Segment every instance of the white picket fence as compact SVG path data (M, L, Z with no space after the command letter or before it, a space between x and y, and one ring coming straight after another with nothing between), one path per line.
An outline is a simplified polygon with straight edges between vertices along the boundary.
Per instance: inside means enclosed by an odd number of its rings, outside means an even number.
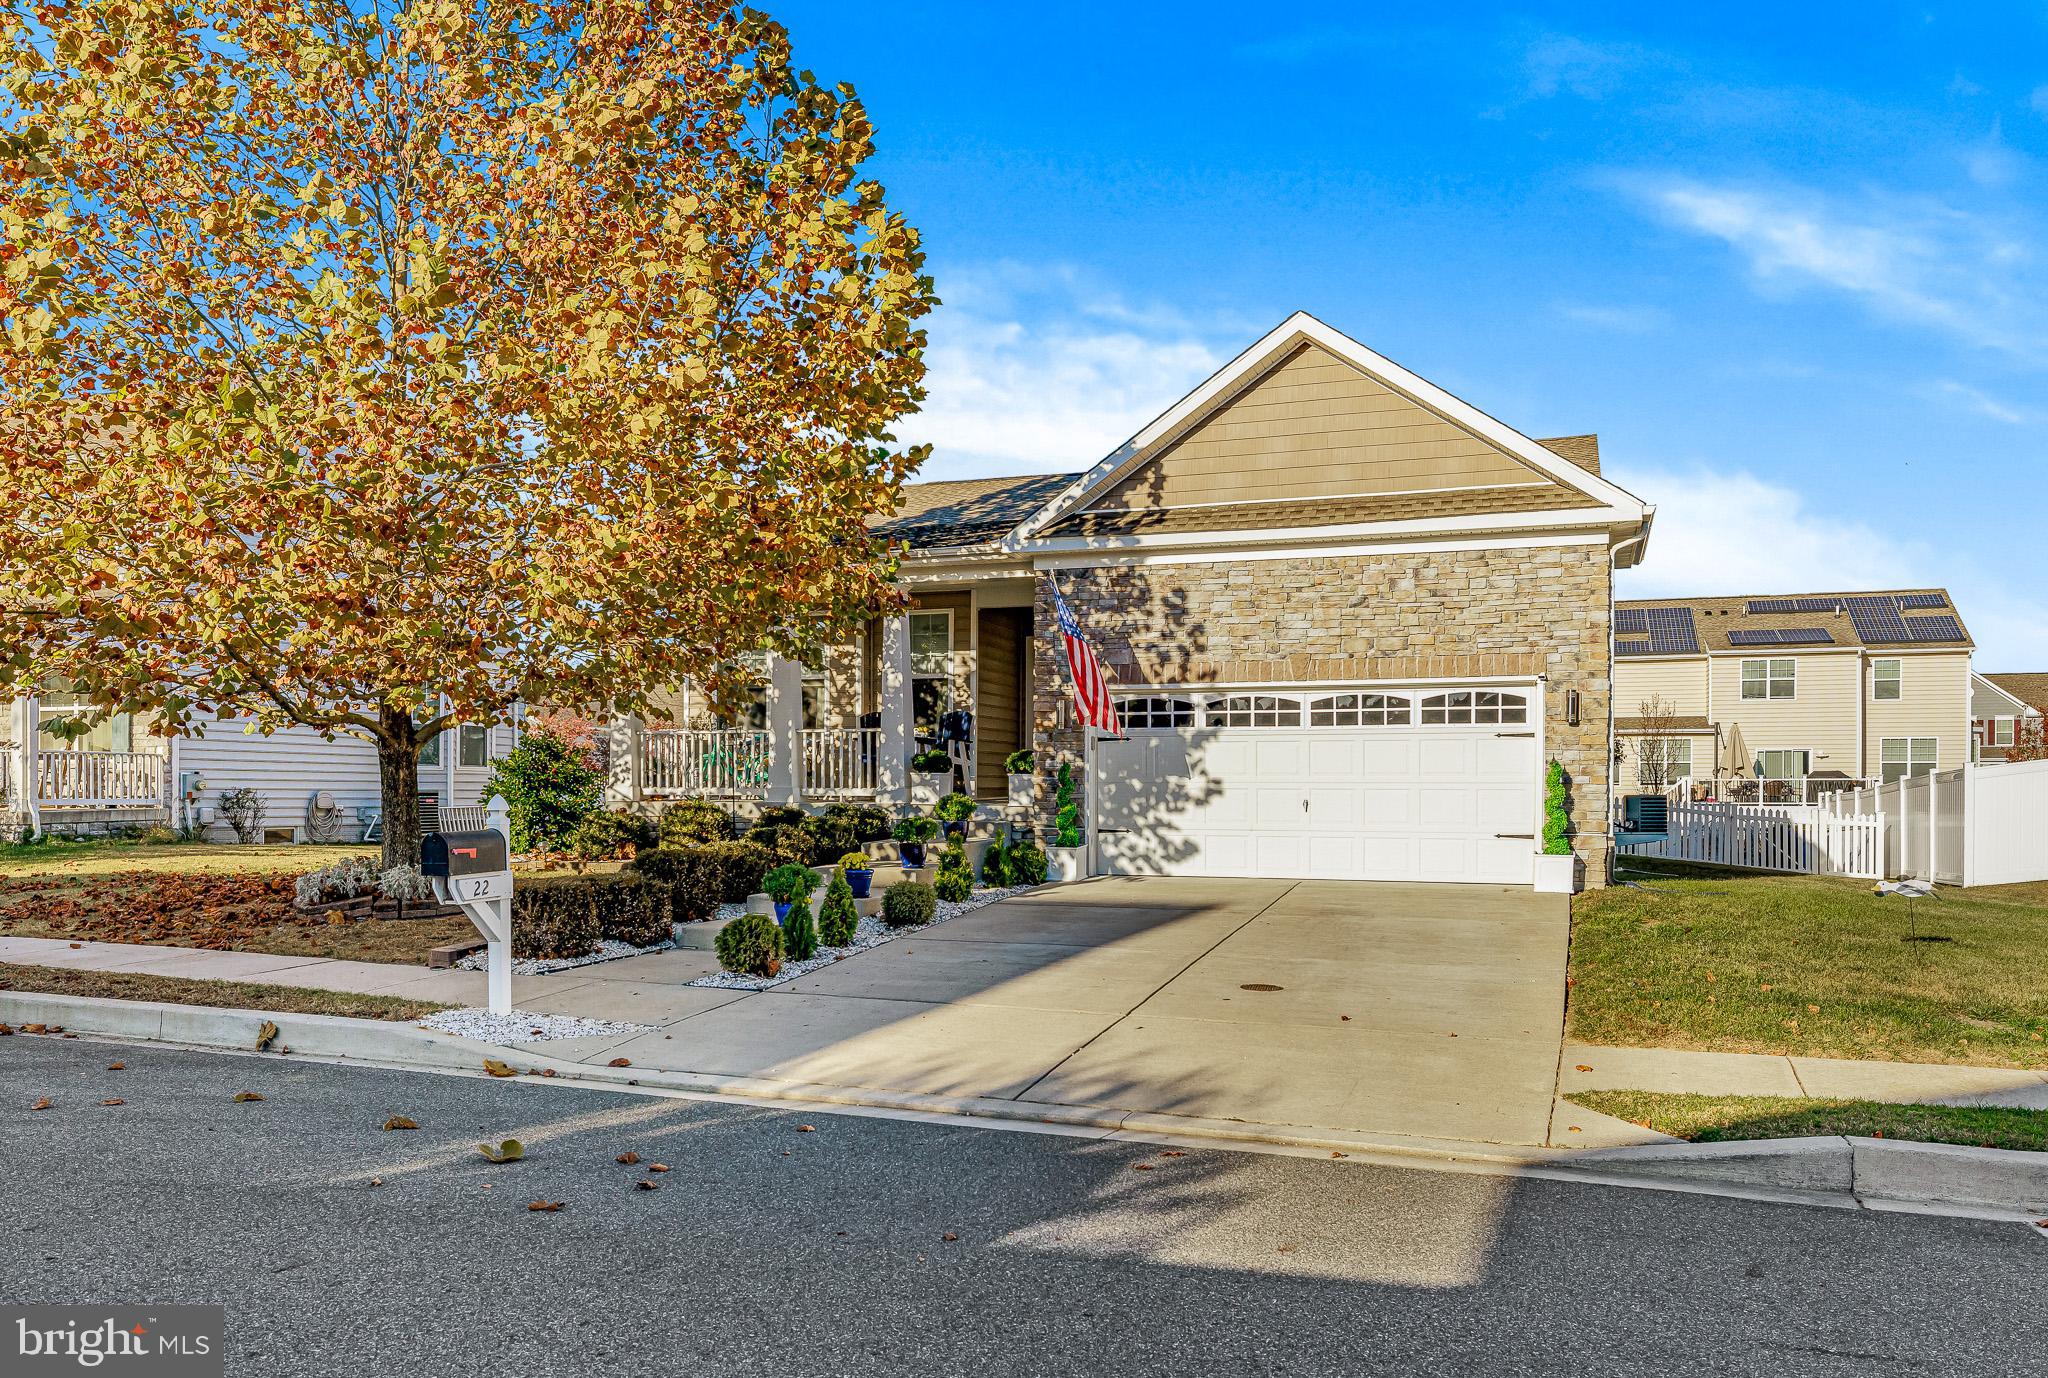
M1623 854L1767 871L1879 879L1884 875L1885 828L1882 816L1844 816L1818 806L1698 802L1676 797L1670 802L1666 834L1660 839L1637 842L1622 840Z

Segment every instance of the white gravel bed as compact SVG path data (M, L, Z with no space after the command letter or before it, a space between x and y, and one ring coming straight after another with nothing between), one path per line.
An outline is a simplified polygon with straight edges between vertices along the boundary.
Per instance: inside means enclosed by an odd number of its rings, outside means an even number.
M516 959L511 963L514 975L539 975L629 957L667 950L675 946L671 941L644 947L639 947L615 940L602 940L592 952L577 957L545 959ZM462 970L481 971L487 970L487 952L480 950L458 959L456 966Z
M711 920L717 922L728 921L743 916L747 911L745 903L720 903Z
M722 971L685 983L692 986L737 990L760 991L791 981L852 954L870 949L901 937L914 936L919 932L1021 893L1032 887L1015 886L975 890L968 900L960 902L939 901L934 918L927 925L898 929L889 928L878 916L860 918L851 945L834 948L821 946L813 957L802 962L785 962L774 977L767 978Z
M484 1008L464 1007L434 1013L419 1021L422 1027L496 1044L621 1035L644 1031L654 1026L595 1020L564 1015L513 1010L508 1015L497 1015Z

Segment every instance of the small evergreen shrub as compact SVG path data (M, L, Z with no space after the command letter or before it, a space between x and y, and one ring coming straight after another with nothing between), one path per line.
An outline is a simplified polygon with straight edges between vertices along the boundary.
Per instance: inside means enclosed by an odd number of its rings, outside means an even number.
M1544 853L1548 855L1569 855L1572 849L1569 839L1569 779L1561 763L1553 759L1547 771L1544 800L1545 814L1542 837Z
M514 887L512 956L522 959L582 957L595 949L601 935L592 877L565 876L530 880Z
M843 874L835 874L828 886L826 896L818 916L819 939L827 947L844 947L852 943L858 923L858 914L851 888Z
M934 748L917 752L912 756L910 764L912 770L920 773L941 774L951 774L954 765L949 754L941 749Z
M849 870L872 870L872 862L864 852L854 851L842 855L835 864L837 868L842 874Z
M672 922L696 922L711 918L722 901L723 869L716 857L706 855L708 848L674 848L662 847L640 853L627 867L627 873L642 875L668 886Z
M775 863L774 855L750 841L732 841L705 845L695 850L717 869L719 900L724 903L743 903L750 895L759 891L766 873Z
M972 817L977 806L971 795L957 790L942 798L933 808L933 815L944 823L961 823Z
M782 863L768 872L762 882L762 890L779 904L795 905L807 902L810 895L817 887L818 879L816 872L808 866L796 863Z
M964 846L956 842L947 847L941 854L937 867L941 873L954 871L971 876L971 868Z
M928 843L939 831L938 824L931 818L913 814L898 821L891 832L895 840L915 844Z
M755 828L746 835L744 841L761 849L770 857L771 865L792 864L809 866L815 843L802 826L786 824Z
M1009 865L1010 844L998 838L985 852L982 864L981 877L983 884L993 887L1005 887L1011 884Z
M854 845L885 840L890 836L890 819L887 810L875 805L844 802L836 802L826 807L817 817L852 832L855 837Z
M760 809L753 825L753 830L788 827L803 823L809 816L802 808L789 805L769 805Z
M512 851L561 850L575 826L600 808L603 780L573 745L543 725L524 731L517 747L496 764L481 797L499 794L507 800L511 831ZM443 743L444 751L454 749L452 739Z
M572 827L562 842L562 850L582 860L609 860L656 845L659 834L653 822L635 813L603 811L589 814Z
M722 967L729 972L760 977L771 977L780 970L784 954L784 930L766 915L748 914L736 919L721 930L715 939L715 951Z
M942 869L935 877L932 888L937 899L958 904L968 899L972 892L972 877L965 868L957 869Z
M670 886L643 874L623 870L618 873L588 877L598 922L599 938L647 948L672 940L673 907Z
M1004 766L1007 774L1031 774L1035 768L1035 752L1030 748L1022 748L1009 754L1005 759Z
M890 830L888 815L881 808L865 805L836 804L798 825L808 844L809 858L812 864L825 865L846 852L859 850L866 843L888 838Z
M1048 860L1043 850L1032 842L1019 842L1008 850L1006 859L1009 885L1038 885L1044 882L1048 867Z
M819 935L815 918L808 900L792 904L782 921L785 958L793 962L805 961L815 954L819 945Z
M889 887L883 894L882 915L885 924L892 928L912 927L928 923L936 915L937 895L933 886L920 882L906 881Z
M1056 845L1063 848L1078 847L1082 842L1079 820L1079 806L1073 788L1071 763L1062 761L1057 774L1056 813L1055 817Z
M660 815L659 830L661 844L668 847L728 841L737 837L738 829L730 813L723 806L708 800L686 800L670 806Z

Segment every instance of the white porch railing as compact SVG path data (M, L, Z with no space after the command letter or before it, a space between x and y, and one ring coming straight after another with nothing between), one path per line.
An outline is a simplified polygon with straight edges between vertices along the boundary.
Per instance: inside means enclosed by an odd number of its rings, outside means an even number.
M14 774L16 754L14 743L0 741L0 808L17 807L16 800Z
M699 796L758 797L765 792L769 777L770 740L768 732L739 729L659 729L647 731L643 736L644 794L650 797L692 797Z
M1743 804L1789 805L1826 803L1831 796L1864 787L1873 782L1839 775L1811 775L1785 778L1726 777L1715 779L1687 779L1678 781L1660 790L1647 791L1668 793L1674 800L1685 799L1697 803L1713 802Z
M483 831L487 826L488 807L482 804L471 806L445 806L438 809L437 831L444 832Z
M1635 842L1625 834L1616 840L1625 856L1662 858L1756 870L1878 879L1885 877L1886 829L1883 815L1847 816L1822 806L1698 802L1675 796L1671 801L1664 836Z
M152 752L81 750L47 751L36 755L37 797L41 805L60 807L137 807L163 805L168 800L168 756Z
M805 729L801 735L802 791L805 798L823 797L844 798L873 796L877 787L877 766L881 730L874 728Z

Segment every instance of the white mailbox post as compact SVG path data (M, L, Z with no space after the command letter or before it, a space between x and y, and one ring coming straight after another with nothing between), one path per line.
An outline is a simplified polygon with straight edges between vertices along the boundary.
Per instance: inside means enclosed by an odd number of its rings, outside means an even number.
M422 873L431 880L440 901L460 905L487 943L488 1007L493 1014L509 1014L512 1008L511 947L513 877L510 867L509 815L504 797L494 795L487 806L486 829L478 832L438 833L422 840Z

